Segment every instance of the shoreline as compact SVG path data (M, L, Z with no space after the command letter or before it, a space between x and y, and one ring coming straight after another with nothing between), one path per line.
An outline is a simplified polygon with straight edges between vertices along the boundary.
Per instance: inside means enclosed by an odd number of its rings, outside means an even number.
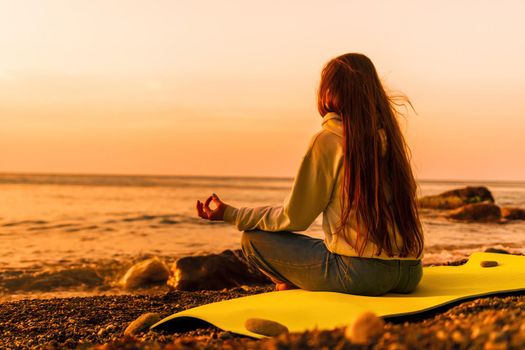
M112 259L91 261L86 259L83 263L57 264L49 265L37 269L33 268L7 269L0 271L0 303L27 300L42 300L56 298L111 296L134 295L138 293L149 295L159 295L169 291L170 287L165 284L153 285L146 285L135 290L127 290L118 283L128 270L136 264L153 257L158 257L165 262L167 267L171 267L176 258L171 256L162 256L147 254L138 256L121 260ZM522 251L512 247L504 249L497 245L476 249L472 247L439 246L434 249L428 249L423 260L423 266L458 265L465 263L468 259L469 254L461 252L498 250L517 255L523 255ZM455 251L454 255L449 251ZM448 252L445 256L442 252Z

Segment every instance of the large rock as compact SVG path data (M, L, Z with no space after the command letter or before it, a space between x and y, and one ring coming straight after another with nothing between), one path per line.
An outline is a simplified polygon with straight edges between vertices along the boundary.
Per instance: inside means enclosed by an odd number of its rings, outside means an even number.
M474 204L469 204L454 210L449 213L447 217L455 220L468 221L490 222L499 221L501 218L501 212L500 208L496 205L491 203L478 203Z
M504 219L509 220L525 220L525 209L519 208L515 208L503 207L505 208L501 208L501 214Z
M494 203L494 199L490 191L485 187L467 187L449 191L436 195L426 196L419 199L419 205L421 208L442 209L454 209L469 204L485 202Z
M120 281L121 286L128 290L146 287L156 284L165 284L169 277L169 268L157 257L148 259L136 264L129 269Z
M268 278L246 260L241 250L226 250L219 254L214 254L199 256L189 256L178 259L172 266L168 285L176 289L181 290L193 291L198 290L215 290L253 284L266 284L271 282Z

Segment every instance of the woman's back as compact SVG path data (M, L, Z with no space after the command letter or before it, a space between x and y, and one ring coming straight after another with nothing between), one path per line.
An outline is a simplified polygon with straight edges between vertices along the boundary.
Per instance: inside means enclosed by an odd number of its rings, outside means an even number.
M351 213L350 219L347 223L347 233L344 239L336 234L339 223L341 219L341 202L343 194L341 190L342 186L343 173L342 169L344 154L343 128L340 116L333 112L325 115L322 122L322 130L314 135L310 143L308 152L321 159L312 160L318 164L319 170L318 176L333 176L332 184L333 188L329 201L323 212L323 230L325 234L325 243L328 249L332 252L348 256L357 256L359 255L355 248L357 240L357 222L355 216L355 212ZM394 255L390 256L384 251L379 255L375 254L378 250L376 245L369 241L361 254L362 257L368 257L386 259L401 259L410 260L422 258L414 253L405 257L399 257L399 251L394 250ZM390 239L396 240L397 244L393 244L394 247L402 245L402 236L397 232L391 229L390 234ZM391 190L389 182L383 184L388 197L390 197ZM317 188L303 188L304 191L316 192ZM332 175L327 171L322 170L331 168L336 175ZM384 151L388 147L386 139L384 139ZM308 207L308 202L303 204Z
M416 287L422 276L421 258L423 253L423 237L417 209L416 186L408 157L408 150L398 125L393 103L386 95L372 63L365 55L347 54L332 59L323 69L318 96L318 109L322 118L322 130L313 136L296 174L292 188L282 205L238 208L222 203L217 196L209 197L204 206L197 201L197 209L202 217L230 222L242 231L242 249L248 259L275 282L278 289L297 288L312 290L325 290L355 294L378 295L390 292L409 293ZM295 232L306 230L322 212L325 241ZM207 205L213 199L219 208L213 211Z

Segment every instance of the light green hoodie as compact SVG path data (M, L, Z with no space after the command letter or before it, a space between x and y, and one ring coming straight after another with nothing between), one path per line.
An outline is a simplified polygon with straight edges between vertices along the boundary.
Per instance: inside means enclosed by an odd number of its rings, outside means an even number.
M341 255L354 256L359 255L354 248L357 238L355 212L351 211L347 227L346 239L335 233L339 223L341 210L340 202L343 159L343 127L341 117L335 113L328 113L322 119L322 129L313 136L296 175L291 191L280 206L264 206L253 208L246 207L238 208L228 205L225 210L224 221L234 224L240 231L256 229L267 231L304 231L311 225L321 212L323 213L323 230L325 234L324 242L328 250ZM385 259L400 259L395 251L396 256L388 257L384 251L377 257L377 247L374 243L368 242L361 256ZM386 151L387 143L383 131L381 135L383 152ZM400 247L402 242L400 236L396 231L395 238ZM414 255L403 259L417 259ZM394 238L392 232L389 237Z

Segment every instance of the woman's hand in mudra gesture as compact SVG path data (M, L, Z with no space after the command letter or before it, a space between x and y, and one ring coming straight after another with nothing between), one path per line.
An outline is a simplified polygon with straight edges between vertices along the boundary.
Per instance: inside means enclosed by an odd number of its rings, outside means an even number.
M197 212L199 217L210 220L217 221L222 221L224 218L224 212L226 208L226 204L221 201L215 193L208 197L204 203L198 200L197 199L196 206ZM215 204L216 208L212 210L209 206L211 201Z

